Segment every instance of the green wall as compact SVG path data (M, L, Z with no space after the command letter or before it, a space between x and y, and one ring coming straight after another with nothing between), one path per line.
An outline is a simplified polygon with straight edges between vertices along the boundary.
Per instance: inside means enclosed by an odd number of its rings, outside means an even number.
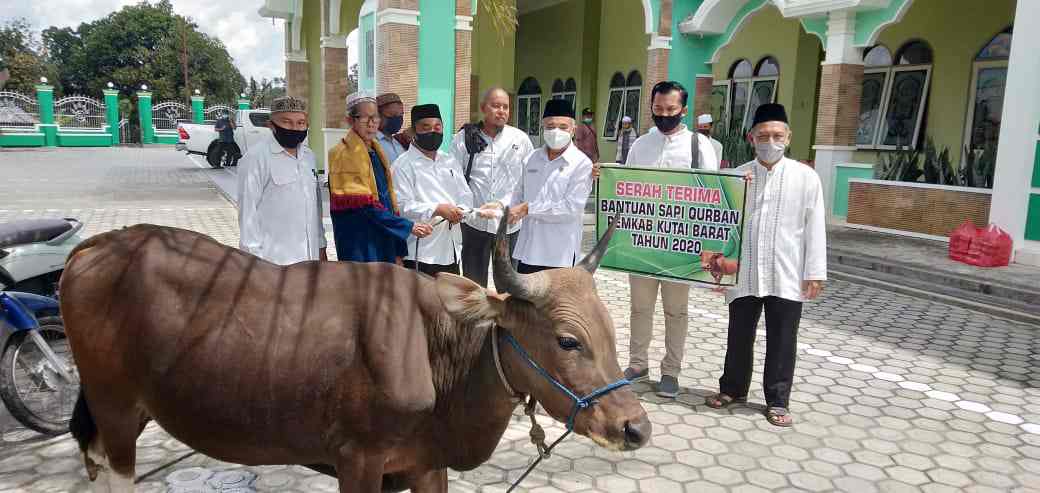
M873 167L868 165L848 164L840 164L836 166L834 175L835 179L834 198L832 207L833 215L840 217L846 217L848 208L848 195L849 191L848 182L850 178L859 178L868 179L873 178Z
M645 16L642 2L638 0L607 0L602 3L601 16L597 83L595 105L597 131L600 137L600 148L601 161L612 162L616 152L616 142L602 139L603 127L609 99L610 80L617 71L626 76L633 70L638 70L646 81L647 49L650 43L649 36L645 32ZM648 94L642 94L641 105L647 105ZM646 128L639 128L640 133L646 132Z
M516 93L515 77L516 61L515 55L516 47L516 34L512 33L503 37L500 36L490 20L484 2L478 2L478 14L474 17L472 41L472 74L477 82L476 90L471 95L471 106L470 111L471 121L479 120L479 100L485 90L494 86L504 87L511 95Z
M359 65L359 80L358 84L361 90L375 91L375 74L369 71L365 61L368 54L367 33L375 31L375 14L368 14L360 19L358 33L357 43L359 54L357 61Z
M320 44L321 32L321 20L319 0L304 0L303 11L303 24L301 28L301 37L308 59L308 108L309 124L308 145L314 153L319 167L323 169L326 158L324 154L324 136L322 130L325 126L323 111L319 110L324 106L323 67Z
M776 100L787 108L793 133L791 148L791 157L804 160L810 159L816 115L816 88L819 78L821 55L821 44L816 36L806 33L798 20L785 19L777 8L770 5L754 12L733 38L731 42L719 52L719 61L712 66L713 80L724 80L728 78L730 68L738 59L747 59L755 66L765 56L774 56L781 67Z
M557 79L565 82L569 78L574 78L577 84L576 104L579 108L589 100L589 95L582 77L583 57L587 54L594 56L597 50L593 47L583 49L583 31L587 0L572 0L520 16L516 37L516 67L514 79L514 87L518 88L524 79L532 77L537 81L541 89L541 107L544 108L545 102L551 97L553 81Z
M923 145L927 136L933 136L938 147L949 146L953 163L960 162L970 94L974 57L992 37L1012 24L1016 2L1012 0L949 0L942 2L917 0L909 8L901 22L884 28L877 41L889 48L893 54L908 41L919 39L927 42L933 51L933 65L925 118L920 141ZM872 162L876 160L876 151L859 151L854 158L859 162ZM1007 101L1013 102L1013 95L1008 95Z
M448 134L453 134L456 127L453 120L454 114L455 76L455 0L420 0L419 52L418 56L420 84L418 90L418 104L437 104L440 109L445 130ZM447 147L450 143L446 140L442 147Z

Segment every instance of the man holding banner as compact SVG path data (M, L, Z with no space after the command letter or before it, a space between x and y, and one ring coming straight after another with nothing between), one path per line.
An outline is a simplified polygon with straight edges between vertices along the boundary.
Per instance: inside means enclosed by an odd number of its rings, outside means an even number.
M657 390L658 396L675 398L679 390L677 378L680 372L688 327L688 304L689 284L685 282L664 280L657 276L651 277L632 274L630 278L631 329L629 367L625 371L625 377L632 381L646 380L649 376L648 352L652 336L653 315L659 289L664 307L666 335L665 339L666 355L661 364L661 380ZM654 86L651 93L651 110L655 127L635 141L629 152L625 165L649 168L667 168L711 170L719 170L719 161L709 140L704 136L690 130L681 122L687 113L688 92L679 82L663 81Z
M708 407L719 408L746 401L751 381L755 335L760 315L765 311L767 342L763 386L767 405L766 416L771 425L786 427L794 423L788 408L795 364L797 335L803 302L813 300L820 294L826 275L825 209L820 178L813 169L783 155L791 136L785 109L781 104L761 105L756 111L751 132L757 159L739 167L736 171L752 175L748 189L744 223L740 273L736 286L726 292L729 314L728 336L724 372L720 380L720 392L706 400ZM737 263L705 250L701 256L702 267L716 274L724 274L736 270Z

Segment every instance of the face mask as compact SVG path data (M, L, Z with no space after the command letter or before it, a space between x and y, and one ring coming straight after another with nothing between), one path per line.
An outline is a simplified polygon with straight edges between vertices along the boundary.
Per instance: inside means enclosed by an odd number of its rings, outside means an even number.
M398 116L385 118L383 121L384 123L384 127L383 129L384 133L392 135L397 133L403 125L404 119L403 114Z
M272 121L273 135L277 142L285 149L295 149L307 138L308 132L307 130L294 130L281 127Z
M771 165L779 161L784 156L784 152L786 148L785 144L781 142L770 142L756 143L755 147L756 154L759 160L767 164Z
M557 150L561 149L568 145L571 141L571 136L570 132L560 129L548 129L543 132L543 138L550 149Z
M437 150L441 146L443 139L443 133L432 132L421 134L416 134L414 140L416 145L421 149L432 152Z
M582 121L586 124L591 124L593 121L593 119L591 118L586 118Z
M698 133L699 133L705 136L709 136L710 138L711 133L710 129L698 129Z
M680 124L682 117L681 113L676 115L670 116L651 115L657 129L658 128L662 133L668 133L675 129Z

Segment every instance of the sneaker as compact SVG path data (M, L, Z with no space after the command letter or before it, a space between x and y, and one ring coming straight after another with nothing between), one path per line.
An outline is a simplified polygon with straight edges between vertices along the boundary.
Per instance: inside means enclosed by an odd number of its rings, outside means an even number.
M649 379L649 371L646 369L638 371L633 368L629 367L624 372L624 378L633 383L644 381Z
M676 377L668 375L663 375L659 384L656 394L659 396L669 398L675 398L679 392L679 385Z

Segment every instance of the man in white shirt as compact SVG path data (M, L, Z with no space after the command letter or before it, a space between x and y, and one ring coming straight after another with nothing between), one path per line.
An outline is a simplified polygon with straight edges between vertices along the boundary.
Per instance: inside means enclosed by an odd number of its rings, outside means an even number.
M542 122L544 145L530 154L525 163L522 176L513 195L514 206L510 211L510 224L524 220L513 256L518 261L517 270L522 275L548 269L573 266L581 249L583 211L592 188L592 160L572 142L575 131L574 110L570 103L562 99L548 100L545 107Z
M710 140L716 155L720 162L722 161L723 151L723 144L711 136L713 124L713 118L711 114L703 114L698 116L697 121L697 132L705 136Z
M507 125L510 109L509 95L503 88L495 87L484 93L480 106L484 119L476 124L467 124L453 137L452 154L463 169L464 177L473 193L473 203L483 209L501 208L512 202L512 194L519 180L524 160L534 149L525 131ZM497 220L473 217L463 223L462 271L464 276L483 286L487 286L489 262L497 228ZM519 222L510 226L508 230L511 250L516 241L516 233L520 226Z
M412 128L415 135L412 145L395 162L393 168L393 180L399 206L403 216L413 221L434 224L431 235L421 239L411 236L408 240L408 254L403 266L431 275L443 272L459 274L458 260L461 254L462 238L460 226L464 211L461 207L472 208L472 193L464 179L462 169L452 155L439 150L443 137L443 124L437 104L415 105L411 111Z
M667 281L636 275L630 275L631 319L630 362L624 376L631 381L641 381L649 378L648 352L652 336L652 325L658 290L660 290L665 318L666 335L665 339L666 355L661 364L661 380L656 393L663 397L676 397L679 390L678 379L685 350L684 345L688 327L688 301L689 285L681 282ZM655 127L637 139L630 150L626 164L630 166L689 169L718 170L719 163L710 141L704 136L690 131L681 121L687 114L688 93L682 85L673 81L662 81L654 86L651 93L651 109Z
M284 97L273 101L268 127L272 130L273 139L247 153L241 160L238 175L240 246L242 250L274 263L284 265L311 260L327 260L325 233L321 217L315 157L309 148L301 144L307 136L308 124L305 102L295 97Z
M767 403L766 416L770 423L779 426L789 426L794 422L788 408L795 364L797 335L803 302L815 299L820 293L827 275L826 258L826 224L821 181L813 168L783 156L792 136L784 107L773 103L760 106L756 111L751 132L757 159L736 169L751 175L746 204L741 257L744 261L736 286L727 291L726 300L729 306L728 338L724 372L720 380L720 392L706 400L707 405L718 408L746 401L751 379L755 333L761 313L765 311L767 341L763 387ZM737 270L734 262L716 257L709 267L725 272Z

